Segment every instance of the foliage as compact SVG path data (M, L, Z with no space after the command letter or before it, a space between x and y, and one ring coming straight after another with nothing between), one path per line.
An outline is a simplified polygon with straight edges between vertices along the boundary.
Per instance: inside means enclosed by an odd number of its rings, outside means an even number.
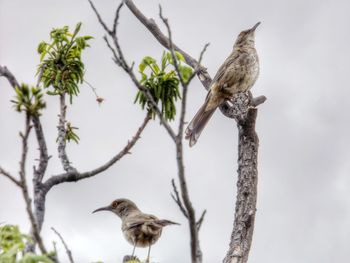
M139 66L139 71L141 75L140 83L146 88L148 89L155 102L161 105L161 112L166 121L174 120L176 113L176 107L175 103L177 99L181 99L179 88L180 79L175 70L171 52L163 52L161 62L161 66L158 65L155 59L149 56L144 57ZM175 52L179 71L185 83L188 81L192 73L192 68L186 65L184 57L179 53ZM138 102L143 110L147 105L147 109L154 119L155 113L146 96L143 91L138 91L134 103ZM149 75L146 74L146 69L148 69ZM170 65L172 69L168 70Z
M84 65L81 59L82 50L89 46L86 42L94 37L90 36L86 36L76 37L81 27L81 23L78 23L73 33L69 33L69 26L64 26L63 28L53 29L50 34L51 43L49 43L42 41L39 45L37 50L40 55L40 63L38 67L38 74L42 74L40 80L43 84L45 89L51 86L54 89L47 92L50 95L56 95L65 93L69 94L71 104L72 102L72 97L78 95L79 91L78 84L83 82L84 72Z
M0 228L0 263L54 263L48 256L44 255L37 255L33 253L25 253L24 251L26 242L31 240L28 236L21 233L18 226L10 225L5 225Z
M23 84L19 87L15 87L16 96L14 100L10 100L15 104L15 109L19 112L26 111L29 115L34 116L39 116L40 114L40 110L46 107L46 105L42 98L43 94L41 89L37 87L32 87L30 88L27 84Z
M76 143L79 143L80 138L79 137L74 131L74 130L78 129L77 127L73 127L69 121L66 126L66 129L65 140L69 142L72 140L73 141Z

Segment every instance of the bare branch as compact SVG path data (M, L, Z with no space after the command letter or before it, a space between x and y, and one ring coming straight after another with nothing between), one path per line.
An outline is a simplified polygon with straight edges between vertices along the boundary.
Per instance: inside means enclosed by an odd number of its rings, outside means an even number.
M13 74L8 70L6 66L1 66L0 64L0 76L6 77L10 84L11 84L12 88L18 87L20 86L19 83Z
M202 224L206 213L207 211L208 210L204 210L202 213L201 217L200 218L197 222L197 224L196 222L198 230L200 230Z
M40 249L43 254L46 254L47 252L46 248L45 248L42 240L40 234L39 228L36 220L33 213L31 205L31 199L28 192L28 188L26 178L26 172L25 168L27 157L28 147L27 143L31 128L30 123L31 119L28 113L26 113L25 130L24 134L20 133L20 135L22 139L22 154L20 162L20 180L22 187L21 186L23 196L25 200L26 205L26 209L31 223L33 234L34 237L36 242L37 242Z
M121 3L118 7L116 11L115 17L114 20L112 34L115 35L116 35L116 33L119 17L120 11L124 3L122 1Z
M94 176L106 170L118 161L125 155L130 153L131 148L135 145L141 134L150 120L150 116L147 115L143 121L142 125L139 127L137 131L133 137L120 152L103 165L93 170L81 173L75 170L74 171L70 171L66 173L54 176L53 176L45 181L44 186L46 192L54 186L61 183L68 182L74 182L90 177Z
M187 82L187 85L189 85L189 84L194 77L199 73L197 72L201 69L198 66L200 65L203 58L204 54L205 53L207 49L210 44L208 43L206 43L203 48L200 54L197 67L195 68L194 69L193 73L192 73Z
M172 198L178 206L180 210L187 219L188 217L188 215L186 210L183 205L179 195L179 193L176 186L174 179L171 180L171 181L173 189L174 194L171 193L171 196Z
M20 181L18 180L12 175L7 171L0 167L0 174L1 174L8 178L9 179L19 187L21 188L22 186Z
M172 39L172 34L169 23L168 24L168 19L164 17L162 13L162 8L160 4L159 7L159 15L166 27L168 32L169 50L170 50L174 64L175 69L178 76L181 84L183 87L184 88L186 87L187 89L187 86L183 79L181 72L180 72L178 63L177 58L175 54L174 47Z
M110 34L114 31L111 31L104 22L102 18L95 7L92 1L90 0L88 0L91 6L91 7L95 13L98 19L99 23L103 26L104 30ZM114 24L115 26L117 25L117 21L114 20Z
M65 94L60 94L60 111L58 129L58 139L57 137L58 145L58 155L61 161L63 167L66 172L74 171L76 169L75 168L71 166L69 159L66 152L66 137L65 139L66 134L66 130L65 126L66 122L66 107L67 107L65 103Z
M71 250L69 248L62 236L55 228L51 227L51 230L58 236L62 243L64 247L70 263L74 263L74 262Z

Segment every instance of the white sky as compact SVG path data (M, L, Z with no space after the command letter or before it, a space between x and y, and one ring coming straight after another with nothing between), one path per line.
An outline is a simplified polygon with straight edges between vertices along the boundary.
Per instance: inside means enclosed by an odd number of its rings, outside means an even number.
M348 78L350 6L348 1L289 1L285 0L249 1L135 1L146 15L158 20L158 2L162 4L164 13L169 19L173 33L174 42L194 56L198 56L205 42L211 43L203 62L212 76L229 53L237 34L242 30L262 21L256 35L256 43L261 62L261 75L252 91L254 95L265 95L269 99L260 107L257 124L257 131L260 138L259 165L258 208L250 263L308 263L345 262L349 259L350 225L350 185L349 138L350 130ZM48 247L57 238L50 229L52 225L62 234L71 248L77 263L97 261L118 262L133 249L122 237L119 218L109 213L91 214L93 210L121 197L131 198L145 212L176 221L183 225L166 228L161 239L152 249L152 261L169 263L190 262L188 229L186 221L170 197L171 179L177 176L175 149L165 130L155 121L149 125L130 155L123 159L106 172L88 180L56 186L47 196L47 212L42 234ZM73 28L78 21L83 22L82 33L95 36L90 48L85 52L86 78L106 100L100 108L96 105L92 91L85 85L81 86L81 95L68 110L68 119L79 128L80 143L67 146L70 158L79 171L86 171L100 165L121 149L143 120L144 114L133 102L136 90L124 72L113 64L110 53L102 39L104 33L87 1L0 0L0 64L8 66L20 82L34 84L36 67L39 61L36 48L40 41L47 40L51 28L67 25ZM200 233L200 238L205 262L211 263L220 262L226 254L232 227L236 189L237 130L234 122L217 112L194 148L185 147L186 170L191 198L198 215L206 208L208 212ZM23 116L14 111L10 102L14 94L7 81L0 78L0 165L14 173L18 171L20 149L18 131L23 128ZM146 54L160 58L163 49L125 7L121 15L119 30L120 40L128 60L138 63ZM21 225L22 231L27 231L29 226L20 191L5 178L0 177L0 221ZM58 102L55 97L46 97L48 107L42 117L51 158L47 176L61 172L56 149ZM191 118L202 102L207 93L196 79L190 87L187 121ZM118 1L94 1L107 22L111 24ZM31 136L29 160L37 158L37 145ZM66 263L63 246L59 245L60 259ZM142 258L146 257L147 249L138 249L137 254ZM27 166L30 175L33 163L29 162Z

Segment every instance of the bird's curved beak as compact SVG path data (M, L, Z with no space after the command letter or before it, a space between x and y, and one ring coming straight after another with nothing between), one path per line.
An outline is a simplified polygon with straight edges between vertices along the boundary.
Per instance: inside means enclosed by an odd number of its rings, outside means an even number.
M93 213L101 211L111 211L111 207L109 206L105 206L107 207L102 207L97 209L92 212Z
M253 31L253 33L256 29L261 23L262 22L259 22L255 24L250 30L251 31Z

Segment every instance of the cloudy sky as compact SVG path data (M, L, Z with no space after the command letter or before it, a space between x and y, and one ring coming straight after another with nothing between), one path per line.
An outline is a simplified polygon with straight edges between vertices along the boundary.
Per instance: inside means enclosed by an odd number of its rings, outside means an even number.
M306 263L347 262L350 255L350 166L349 155L350 113L348 83L350 54L349 47L350 4L347 0L327 1L284 0L248 1L139 0L135 2L148 17L154 17L158 22L158 2L162 4L164 13L171 23L174 42L196 57L206 42L211 43L203 62L212 76L229 53L237 34L242 30L262 21L256 35L256 44L261 62L261 75L252 90L254 95L265 95L268 99L259 109L257 131L260 138L259 165L258 207L253 244L250 259L251 263ZM126 197L135 201L143 211L182 223L164 230L161 240L152 248L152 262L190 262L189 237L186 221L170 197L171 179L177 176L175 149L165 130L155 121L149 125L130 155L102 174L80 182L63 184L52 189L47 198L47 212L42 234L48 247L57 237L49 230L52 225L63 235L71 248L77 263L97 261L120 262L123 256L133 249L122 237L119 218L109 213L90 214L95 209L109 203L115 198ZM79 21L83 22L82 32L95 37L83 58L86 65L86 78L106 100L100 108L96 103L91 89L83 84L80 96L68 110L68 119L79 128L80 143L68 145L68 153L75 167L84 172L102 164L121 149L144 119L144 113L133 102L136 90L124 72L113 64L110 53L102 39L104 33L87 1L0 0L0 64L8 66L20 82L35 84L35 73L39 58L35 50L40 41L47 40L50 29L67 25L73 27ZM237 130L235 123L217 112L194 148L185 147L185 164L191 199L199 215L204 208L209 211L199 234L205 262L214 263L222 260L227 250L232 227L236 189ZM0 79L0 165L14 173L18 171L20 149L18 132L23 128L23 115L15 113L9 100L13 98L13 91L5 79ZM121 43L128 60L138 63L146 54L160 58L163 49L126 8L122 11L119 29ZM29 226L20 190L5 178L0 177L0 220L19 225L26 232ZM46 97L48 107L42 116L51 158L47 176L61 172L56 149L58 102L56 97ZM196 79L190 87L187 121L191 118L202 102L207 93ZM111 24L118 1L94 1L107 22ZM33 135L30 139L29 159L34 160L38 154ZM142 258L146 257L147 249L138 249L137 254ZM66 262L63 248L59 245L61 261ZM29 162L27 167L29 173L34 162Z

